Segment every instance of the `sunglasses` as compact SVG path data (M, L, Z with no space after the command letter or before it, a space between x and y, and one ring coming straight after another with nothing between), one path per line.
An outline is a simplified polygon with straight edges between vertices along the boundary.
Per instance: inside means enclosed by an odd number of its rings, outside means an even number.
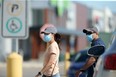
M95 32L88 31L87 30L86 35L90 35L94 33L97 33Z

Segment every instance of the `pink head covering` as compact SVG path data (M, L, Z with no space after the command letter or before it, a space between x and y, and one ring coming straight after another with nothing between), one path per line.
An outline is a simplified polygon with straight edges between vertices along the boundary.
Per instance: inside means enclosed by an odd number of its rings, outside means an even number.
M40 28L40 34L39 32L40 36L40 37L43 41L44 34L41 34L41 32L43 32L46 28L51 27L56 27L54 25L50 24L45 24Z

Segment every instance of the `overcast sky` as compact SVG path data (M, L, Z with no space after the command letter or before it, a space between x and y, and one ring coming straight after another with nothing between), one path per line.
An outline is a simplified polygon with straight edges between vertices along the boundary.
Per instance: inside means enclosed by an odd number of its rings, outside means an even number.
M106 0L108 1L104 0L100 1L99 0L95 1L91 0L87 1L89 0L74 0L72 1L76 1L83 4L87 5L88 7L100 9L102 10L103 9L106 7L110 7L108 8L114 13L116 13L116 0L113 1L109 0L111 1Z

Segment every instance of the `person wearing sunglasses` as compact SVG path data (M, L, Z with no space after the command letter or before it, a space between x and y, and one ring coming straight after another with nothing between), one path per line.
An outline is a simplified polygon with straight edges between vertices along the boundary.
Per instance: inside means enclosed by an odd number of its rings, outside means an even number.
M105 45L103 41L99 36L99 32L97 27L92 27L94 28L83 29L83 33L87 34L86 35L87 40L91 43L91 47L99 45L100 47L100 45L105 47ZM79 70L76 71L76 77L79 77L80 74L84 72L87 72L87 77L93 77L94 69L95 66L97 61L98 57L92 56L90 56L87 60L83 67Z
M46 42L47 47L46 50L43 64L43 68L38 73L35 77L40 77L42 74L42 77L60 77L59 70L58 62L59 62L60 47L59 45L61 40L61 38L60 34L57 33L57 30L55 26L51 26L53 27L49 27L45 28L45 30L41 32L40 32L43 36L42 40L45 42ZM48 23L47 25L49 25Z

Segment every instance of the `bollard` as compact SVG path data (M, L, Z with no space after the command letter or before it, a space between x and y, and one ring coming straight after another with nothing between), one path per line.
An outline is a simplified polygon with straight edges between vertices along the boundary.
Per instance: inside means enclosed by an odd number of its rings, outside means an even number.
M68 70L70 65L70 61L67 60L70 59L70 54L71 53L67 52L65 54L65 68L66 74L67 76L67 72Z
M22 56L15 52L11 53L7 58L7 77L22 77Z

